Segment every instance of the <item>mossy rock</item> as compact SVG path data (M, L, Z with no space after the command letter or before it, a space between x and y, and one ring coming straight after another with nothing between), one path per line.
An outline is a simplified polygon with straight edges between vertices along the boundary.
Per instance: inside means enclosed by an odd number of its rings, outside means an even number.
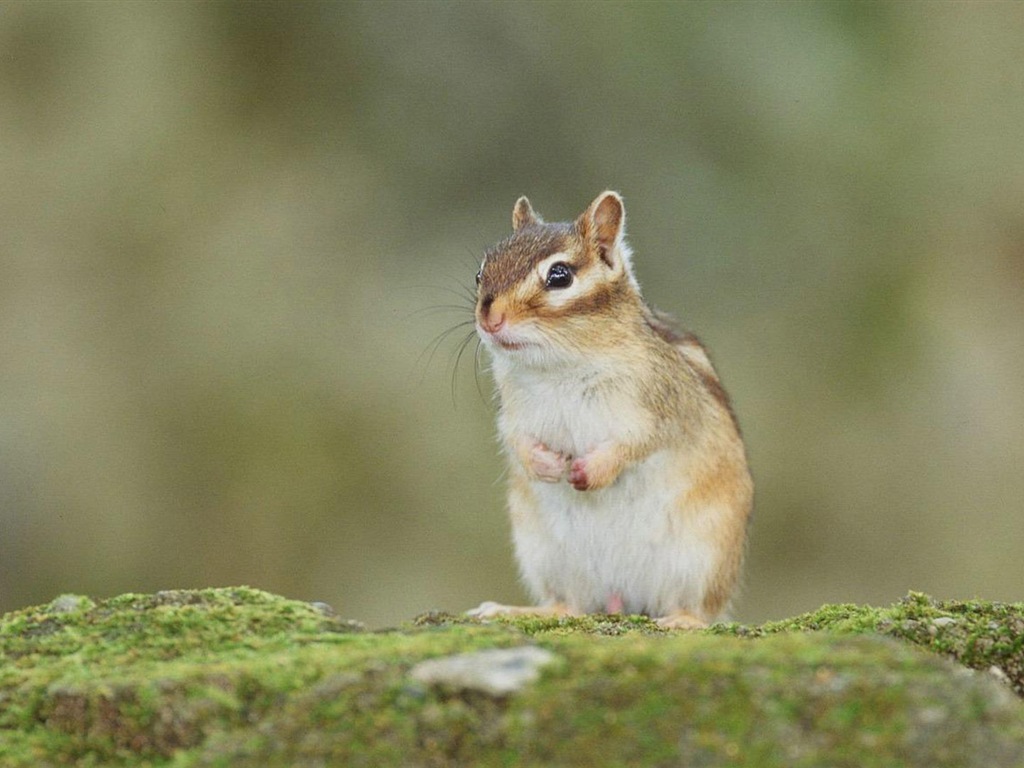
M937 602L915 593L887 609L836 605L787 621L756 626L718 625L702 632L665 632L644 618L523 619L484 624L442 614L427 614L402 629L371 633L325 608L243 588L128 595L100 602L64 595L48 605L11 613L0 620L0 765L13 768L57 765L188 766L572 765L813 766L957 766L1024 765L1024 711L1019 696L1024 690L1024 606L977 602ZM510 657L519 681L500 689L428 659L477 660L486 668L504 656L482 651L525 647L532 653Z

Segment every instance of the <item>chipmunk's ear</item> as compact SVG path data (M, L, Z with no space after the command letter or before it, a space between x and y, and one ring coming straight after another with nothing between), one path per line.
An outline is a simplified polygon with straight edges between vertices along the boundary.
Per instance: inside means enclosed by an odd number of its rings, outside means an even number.
M517 231L527 225L543 223L541 218L534 212L528 199L524 195L517 200L514 207L512 217L513 231Z
M584 240L596 249L599 256L612 270L617 272L624 268L628 269L629 253L623 242L625 227L625 213L623 201L620 195L613 191L605 191L595 199L577 221L577 228Z

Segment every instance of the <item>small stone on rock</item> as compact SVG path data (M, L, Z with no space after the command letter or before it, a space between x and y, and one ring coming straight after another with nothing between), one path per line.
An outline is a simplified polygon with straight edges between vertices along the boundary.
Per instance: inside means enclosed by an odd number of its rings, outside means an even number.
M996 665L992 665L988 669L989 674L1000 682L1008 686L1012 687L1012 681L1003 669Z
M416 681L430 685L439 685L458 690L474 690L493 696L503 696L516 692L539 677L541 668L553 662L556 658L555 654L534 645L507 649L491 649L423 661L412 668L410 675Z
M51 613L71 613L82 610L87 610L93 607L93 601L88 597L70 594L63 594L52 600L48 607Z

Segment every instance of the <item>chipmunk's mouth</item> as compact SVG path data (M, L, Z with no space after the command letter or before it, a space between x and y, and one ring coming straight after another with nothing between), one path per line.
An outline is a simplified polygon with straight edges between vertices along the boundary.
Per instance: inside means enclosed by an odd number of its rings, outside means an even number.
M504 349L513 351L522 349L531 345L527 342L519 341L515 341L498 337L493 337L495 343Z
M535 345L532 342L525 340L520 336L514 333L511 333L504 327L496 331L489 331L477 323L477 330L480 336L486 341L506 351L516 351Z

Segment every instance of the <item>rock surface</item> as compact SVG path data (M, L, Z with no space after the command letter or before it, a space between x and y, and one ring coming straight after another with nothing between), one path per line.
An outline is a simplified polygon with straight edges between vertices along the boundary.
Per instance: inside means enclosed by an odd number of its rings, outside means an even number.
M71 595L0 619L0 765L13 768L70 764L135 766L534 765L966 766L1024 765L1024 605L932 600L916 593L885 609L840 604L782 622L758 626L718 625L702 632L667 632L641 617L528 618L484 624L443 614L427 614L403 629L371 633L327 608L240 588L130 595L98 602Z

